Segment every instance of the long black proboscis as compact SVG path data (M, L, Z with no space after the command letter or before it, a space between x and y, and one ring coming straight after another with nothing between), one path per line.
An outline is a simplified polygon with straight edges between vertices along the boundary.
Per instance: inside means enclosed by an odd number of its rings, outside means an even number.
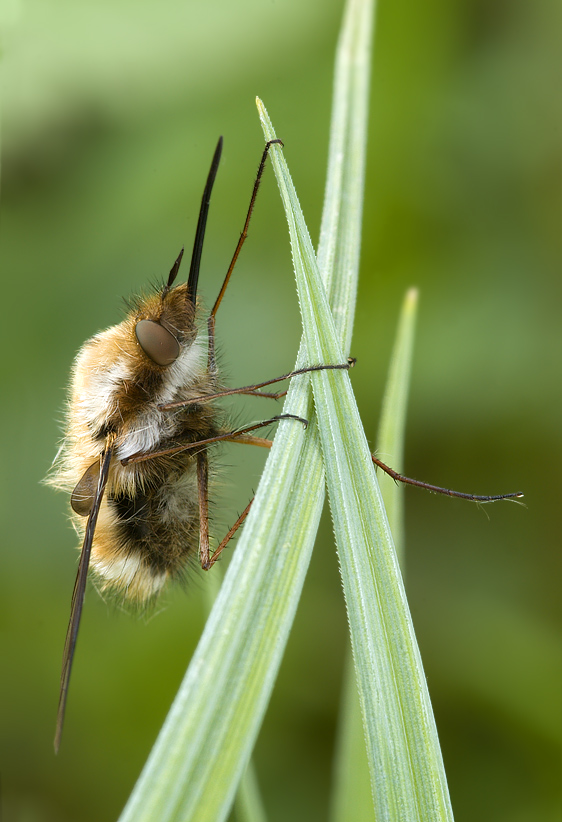
M218 141L203 194L196 232L193 249L188 280L187 292L189 300L194 304L196 298L201 258L211 194L218 168L222 151L223 139L221 135Z
M112 452L112 447L107 447L102 457L102 462L95 499L87 522L77 575L72 596L70 618L64 647L58 711L55 738L54 742L55 754L59 751L63 727L69 683L85 593L89 563L95 530L99 512L108 476Z

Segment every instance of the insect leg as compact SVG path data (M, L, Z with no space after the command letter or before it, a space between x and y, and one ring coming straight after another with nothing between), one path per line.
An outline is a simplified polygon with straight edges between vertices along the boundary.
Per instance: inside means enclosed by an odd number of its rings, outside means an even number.
M71 613L64 647L58 711L54 745L56 754L60 745L65 713L69 683L84 599L90 557L97 520L107 481L112 453L112 448L107 446L101 461L101 466L95 498L87 521L76 580L74 586L71 604Z
M266 143L261 159L255 181L244 226L231 261L221 288L210 315L208 319L208 367L212 374L216 371L215 350L214 342L215 334L215 317L227 287L233 270L238 258L239 254L248 234L248 229L268 154L271 145L276 144L283 145L282 140L276 139Z
M523 497L525 495L520 492L489 496L481 495L476 495L459 492L430 484L425 482L409 478L396 472L373 455L371 455L373 463L380 468L392 478L396 482L400 482L422 488L432 492L483 503L496 501L504 499L515 499Z
M223 550L247 517L254 499L253 497L247 506L231 528L229 530L219 545L210 558L209 557L206 564L201 563L204 570L209 570L218 559Z
M209 526L208 497L208 463L206 451L202 451L197 454L197 473L200 527L200 532L199 547L201 568L206 569L210 567Z
M262 447L271 448L273 444L273 441L265 438L250 436L243 436L237 436L230 439L226 439L225 441L257 446Z
M169 456L187 450L197 449L221 441L233 441L237 438L247 433L285 419L293 419L302 423L306 428L308 421L295 415L289 414L282 414L235 431L226 432L207 439L194 442L186 443L163 450L144 453L140 452L131 456L121 460L122 465L127 465L147 461L156 457Z
M214 564L230 540L248 516L254 498L251 499L247 506L227 533L213 554L209 556L208 502L207 487L208 478L207 469L207 461L205 452L201 452L198 456L198 480L200 515L200 551L201 565L204 570L209 570ZM245 444L269 448L273 445L273 441L263 438L244 435L225 440ZM204 460L205 466L200 470L200 461Z
M254 499L252 498L242 513L227 533L205 566L202 562L202 566L206 571L214 564L230 540L245 520L249 512ZM265 447L269 448L273 445L272 441L264 438L249 436L240 436L225 441L237 442L243 444L253 445L261 447Z
M229 389L213 394L200 397L196 397L189 400L169 403L157 406L162 411L186 406L197 403L198 404L227 396L240 394L265 397L272 399L278 399L288 392L284 391L279 393L267 393L259 391L260 388L303 374L313 372L325 370L348 370L354 366L356 361L354 358L349 358L346 363L331 365L308 366L264 382L239 388Z

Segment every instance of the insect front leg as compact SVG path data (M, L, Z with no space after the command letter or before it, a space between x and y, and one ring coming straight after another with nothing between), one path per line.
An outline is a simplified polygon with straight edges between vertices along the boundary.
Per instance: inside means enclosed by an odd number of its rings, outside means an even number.
M313 366L308 366L288 373L276 378L259 383L238 388L230 389L215 393L189 399L158 405L159 411L164 411L207 402L228 396L239 395L259 396L271 399L278 399L285 395L287 391L273 393L263 392L259 389L307 373L330 370L348 370L354 367L356 360L350 357L346 363L332 365L328 364Z
M268 154L271 146L276 144L283 146L282 140L275 139L267 142L263 151L255 181L244 225L234 253L219 293L208 319L208 368L211 373L216 373L215 344L215 317L223 298L242 247L248 235L248 230Z

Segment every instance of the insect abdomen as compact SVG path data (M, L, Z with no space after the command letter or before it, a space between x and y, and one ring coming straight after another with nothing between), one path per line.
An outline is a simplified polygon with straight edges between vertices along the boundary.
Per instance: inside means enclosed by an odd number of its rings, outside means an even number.
M133 490L113 490L108 487L102 507L92 548L91 564L98 577L102 591L113 591L129 600L141 603L146 602L159 593L169 579L180 576L187 562L197 551L199 528L195 460L184 460L184 471L175 471L160 483L142 486L138 481Z

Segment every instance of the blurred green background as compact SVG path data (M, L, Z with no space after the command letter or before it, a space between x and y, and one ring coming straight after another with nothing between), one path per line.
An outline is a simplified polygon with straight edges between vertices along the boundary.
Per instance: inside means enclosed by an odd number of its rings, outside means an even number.
M55 759L52 747L62 649L76 564L75 539L65 517L68 501L39 484L55 454L68 372L76 350L88 336L122 318L123 299L167 274L182 244L191 245L204 180L217 137L224 134L225 148L212 204L200 290L211 305L238 237L263 143L253 97L262 96L280 136L313 238L318 236L326 161L334 49L342 10L341 0L204 2L5 0L1 13L3 58L3 149L0 258L3 281L2 524L3 555L0 597L3 666L0 768L5 822L85 822L116 819L155 739L203 627L203 574L167 594L151 618L134 618L89 591L78 649L61 754ZM425 3L383 0L379 6L373 76L362 263L353 355L359 359L352 376L367 434L374 443L385 376L401 297L408 286L419 285L421 298L406 447L406 471L413 476L476 494L525 490L527 509L504 503L485 508L406 489L407 587L441 738L456 820L515 822L558 819L560 716L559 624L560 390L560 110L556 67L561 7L553 0L431 0ZM345 613L328 519L324 520L294 630L254 756L270 820L326 820L346 633ZM299 321L285 220L273 176L268 170L246 245L217 322L223 371L233 386L272 377L291 368L299 342ZM216 452L221 468L212 531L220 538L252 495L265 455L226 445ZM254 400L231 402L234 420L258 419L267 412Z

